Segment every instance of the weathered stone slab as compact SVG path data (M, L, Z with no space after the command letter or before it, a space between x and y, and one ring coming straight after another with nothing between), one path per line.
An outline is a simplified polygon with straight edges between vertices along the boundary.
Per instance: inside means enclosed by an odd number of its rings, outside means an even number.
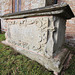
M65 61L69 54L69 51L65 49L63 49L63 47L65 36L65 29L66 19L70 19L70 18L74 17L74 15L71 10L69 6L65 4L61 4L63 5L55 5L43 8L31 10L18 13L9 14L1 16L5 19L6 19L7 31L5 35L6 35L6 40L1 43L3 43L9 45L19 52L36 61L47 68L48 70L56 72L60 72L62 68ZM66 12L67 8L69 11L70 12ZM59 11L61 12L58 12Z
M37 53L40 52L38 53L42 53L42 55L44 55L50 58L50 56L53 56L53 53L57 51L60 51L61 49L62 44L63 46L64 40L65 39L63 39L65 35L64 36L65 32L65 25L66 21L65 20L58 17L49 16L47 17L36 17L32 18L20 19L22 20L18 19L12 20L7 20L8 30L6 34L8 36L7 39L8 42L14 44L12 45L16 45L26 49L31 50ZM62 20L63 22L61 25Z
M65 26L66 20L63 19L59 17L53 16L43 16L45 17L41 16L43 17L37 17L29 18L21 19L7 20L6 22L8 26L6 34L6 39L5 43L11 46L15 49L21 53L34 60L35 60L45 66L48 70L52 70L56 72L59 72L61 68L59 68L59 66L61 63L62 57L63 57L62 53L64 53L62 49L63 43L64 45L65 30ZM58 55L60 57L59 59L55 58L57 59L53 58ZM65 56L67 52L68 51L65 51Z
M69 5L66 4L66 3L62 3L60 4L56 4L44 7L34 9L30 10L23 11L19 12L6 14L2 16L0 16L1 17L5 19L12 19L25 18L29 17L42 16L50 16L55 15L61 17L65 19L72 19L70 18L74 17L74 15L69 6ZM67 13L67 11L68 11L68 12Z

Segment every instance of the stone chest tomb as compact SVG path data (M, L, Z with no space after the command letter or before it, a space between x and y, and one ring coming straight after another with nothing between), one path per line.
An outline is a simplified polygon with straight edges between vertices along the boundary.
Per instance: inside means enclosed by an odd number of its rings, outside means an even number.
M33 60L37 61L39 63L49 70L51 71L58 72L56 73L60 72L63 67L64 62L68 56L69 55L69 51L63 48L65 36L66 21L67 19L71 19L73 16L74 18L74 16L69 6L65 3L60 3L62 4L56 4L52 5L39 8L23 11L15 13L3 15L2 18L6 20L5 21L7 26L7 31L5 35L6 36L6 40L2 42L4 43L11 46L12 47L19 52L25 55Z

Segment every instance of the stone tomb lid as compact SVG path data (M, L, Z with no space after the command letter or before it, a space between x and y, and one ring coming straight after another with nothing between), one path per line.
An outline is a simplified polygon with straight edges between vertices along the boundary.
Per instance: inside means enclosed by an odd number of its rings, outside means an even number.
M10 19L23 18L29 17L40 16L46 16L55 15L61 17L65 19L72 19L70 18L74 17L74 15L71 9L68 4L64 3L59 3L61 4L55 4L48 6L40 8L33 9L19 12L12 13L6 14L2 16L1 17L5 19Z

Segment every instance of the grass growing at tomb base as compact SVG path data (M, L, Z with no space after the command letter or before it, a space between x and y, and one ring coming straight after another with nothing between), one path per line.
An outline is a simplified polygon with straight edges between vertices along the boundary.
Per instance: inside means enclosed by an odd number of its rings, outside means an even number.
M5 46L5 45L1 43L2 40L5 40L5 38L4 34L0 34L0 71L0 75L54 75L52 74L54 73L50 72L43 67L39 64L36 62L32 60L31 60L23 55L20 54L14 51L11 47L7 46ZM63 75L75 75L75 57L74 55L72 59L71 59L69 68L64 71L66 73ZM74 51L74 49L70 48L70 50Z

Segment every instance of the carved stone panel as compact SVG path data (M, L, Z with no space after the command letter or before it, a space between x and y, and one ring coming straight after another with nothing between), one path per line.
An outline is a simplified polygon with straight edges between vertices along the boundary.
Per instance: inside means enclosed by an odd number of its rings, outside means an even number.
M36 61L43 65L49 70L56 71L54 72L59 72L61 70L62 66L60 68L61 63L62 64L61 60L64 58L62 57L67 55L65 54L69 52L67 50L63 50L62 47L64 43L65 35L65 26L66 20L62 18L55 16L43 16L39 17L35 17L20 19L16 19L6 20L7 25L8 25L7 27L7 31L5 35L6 35L6 41L3 42L9 45L19 52Z
M31 18L19 20L20 19L14 20L9 21L11 20L9 20L7 21L8 25L8 29L7 33L8 39L7 38L8 42L9 42L13 44L14 45L16 45L26 49L36 51L34 52L39 52L39 51L43 52L44 50L42 49L45 49L45 46L47 42L47 35L48 21L48 17L38 17L36 18Z
M48 58L49 58L55 55L60 51L61 51L61 48L64 42L65 32L65 20L64 20L60 18L51 16L46 16L48 17L38 17L22 19L10 20L7 21L8 29L7 28L6 38L7 38L6 40L10 43L12 44L28 50L30 50L34 52L38 53L47 57ZM63 22L61 26L61 24L62 20Z

